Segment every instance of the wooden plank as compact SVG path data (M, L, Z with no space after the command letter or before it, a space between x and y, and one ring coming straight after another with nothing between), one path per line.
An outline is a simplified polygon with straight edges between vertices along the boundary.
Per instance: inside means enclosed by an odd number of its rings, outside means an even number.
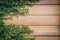
M35 40L59 40L59 37L36 37Z
M26 35L59 35L59 31L58 26L29 26L30 29L33 30L33 33L29 34Z
M35 4L60 4L59 2L60 0L40 0L40 1Z
M29 14L27 15L60 15L59 10L59 5L36 5L32 7L29 7Z
M5 23L8 24L12 23L18 25L59 25L59 16L20 16L17 18L18 17L13 17L13 20L6 20Z
M59 40L60 37L56 36L48 36L50 37L47 36L26 36L26 38L34 38L35 37L35 40Z
M48 36L50 37L47 36L26 36L26 38L34 38L35 37L35 40L59 40L60 37L56 36Z

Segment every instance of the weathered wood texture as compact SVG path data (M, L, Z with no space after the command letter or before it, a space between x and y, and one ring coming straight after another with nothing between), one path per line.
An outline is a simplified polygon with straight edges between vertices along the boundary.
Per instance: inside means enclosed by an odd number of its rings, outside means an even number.
M30 8L29 9L29 14L27 15L60 15L59 11L59 7L60 5L36 5Z
M53 34L57 35L58 33L58 29L55 27L58 27L59 23L59 18L60 18L59 14L60 16L59 9L59 5L36 5L30 8L29 6L29 14L25 16L20 16L17 18L18 17L13 17L13 20L7 20L4 22L8 24L12 23L18 25L26 25L33 26L30 28L34 30L33 36L34 35L44 35L42 34L49 35L53 35Z
M12 23L18 25L59 25L59 16L20 16L17 18L18 17L13 17L13 18L12 22L11 20L7 20L6 24L7 23L8 24Z
M28 38L34 38L35 37L35 40L59 40L60 38L57 36L52 37L54 36L26 36Z
M60 0L40 0L40 1L35 4L60 4Z
M36 40L59 40L59 37L36 37Z
M32 34L29 34L29 35L59 35L59 29L58 29L58 26L29 26L31 30L33 30L33 33ZM28 34L27 34L28 35Z
M60 5L42 5L43 4L60 4L59 2L60 0L59 1L57 0L41 0L37 3L35 4L39 4L32 7L28 7L29 9L29 14L25 16L20 16L17 18L18 17L13 17L13 20L7 20L4 22L8 24L12 23L18 25L29 25L29 26L33 31L33 33L29 35L59 35L60 35L59 32L59 30L60 26L58 29L58 27L60 24L59 25L60 21L59 18L60 20ZM59 37L43 37L39 36L39 37L36 36L36 40L59 40ZM41 4L41 5L40 5L40 4Z

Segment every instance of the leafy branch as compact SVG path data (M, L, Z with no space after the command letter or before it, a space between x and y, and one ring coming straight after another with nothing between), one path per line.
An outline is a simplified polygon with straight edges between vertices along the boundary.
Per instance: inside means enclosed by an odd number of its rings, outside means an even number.
M28 10L30 9L26 8L26 5L29 5L27 4L32 5L36 2L40 0L0 0L0 17L2 17L11 15L15 16L13 15L17 16L15 15L24 15L28 14ZM12 14L10 13L13 12Z
M0 0L0 40L23 40L24 38L24 34L30 34L31 32L30 28L27 26L21 25L23 26L17 26L12 24L8 25L7 26L4 22L4 20L9 19L13 18L11 17L13 16L22 15L23 16L28 14L28 11L29 9L25 7L29 4L30 7L32 5L36 2L40 0Z

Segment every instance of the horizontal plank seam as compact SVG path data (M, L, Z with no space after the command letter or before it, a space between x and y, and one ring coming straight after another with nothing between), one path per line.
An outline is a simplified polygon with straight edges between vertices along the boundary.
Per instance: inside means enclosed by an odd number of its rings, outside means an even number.
M27 14L27 16L60 16L60 14Z
M51 4L47 3L49 4L33 4L36 5L60 5L60 4ZM31 5L29 4L24 4L27 5Z
M39 36L44 37L42 36L49 37L60 37L60 35L25 35L28 36Z
M60 25L26 25L29 26L60 26ZM21 24L20 26L22 26Z

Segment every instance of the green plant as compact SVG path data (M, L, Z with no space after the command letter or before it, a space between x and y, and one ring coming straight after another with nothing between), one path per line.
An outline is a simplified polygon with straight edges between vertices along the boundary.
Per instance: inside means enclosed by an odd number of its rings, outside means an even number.
M29 27L25 25L19 26L11 24L9 25L5 25L2 21L0 24L0 40L24 40L24 35L26 34L30 34L31 32L30 28Z
M35 38L24 38L24 40L35 40Z
M2 16L7 16L20 15L24 15L28 14L28 8L26 8L26 5L32 5L36 2L40 0L0 0L0 18L3 19L5 18ZM12 13L11 14L11 12L12 12Z
M29 5L30 6L34 4L36 2L40 0L0 0L0 40L24 40L24 34L30 34L31 32L31 31L28 26L26 26L22 25L20 28L20 26L9 24L11 25L6 25L4 22L4 20L9 19L11 19L13 15L14 16L20 15L24 15L28 14L28 8L26 8L26 5Z

